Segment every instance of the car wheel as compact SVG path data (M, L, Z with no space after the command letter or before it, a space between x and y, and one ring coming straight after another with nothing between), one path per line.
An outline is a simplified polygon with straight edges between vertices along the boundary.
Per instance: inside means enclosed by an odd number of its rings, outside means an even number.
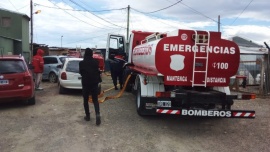
M59 94L65 94L66 93L66 89L59 84Z
M35 105L36 101L35 100L35 94L33 97L27 100L27 104L30 105Z
M49 76L49 82L54 83L58 82L57 81L57 75L54 73L50 73Z

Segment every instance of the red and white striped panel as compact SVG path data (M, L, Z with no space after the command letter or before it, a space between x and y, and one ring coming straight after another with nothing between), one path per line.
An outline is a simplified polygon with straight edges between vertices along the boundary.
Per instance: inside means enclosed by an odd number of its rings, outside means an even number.
M233 117L245 117L250 118L255 117L255 113L245 112L233 112Z
M157 109L156 112L162 114L180 114L181 113L180 110L176 110L162 109Z

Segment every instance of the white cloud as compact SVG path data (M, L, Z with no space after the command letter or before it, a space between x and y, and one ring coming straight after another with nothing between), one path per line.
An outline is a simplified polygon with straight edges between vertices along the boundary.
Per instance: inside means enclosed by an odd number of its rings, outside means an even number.
M223 37L224 36L226 37L239 36L252 41L259 44L260 45L265 45L262 43L267 42L269 43L270 39L269 32L270 34L270 26L266 27L268 26L247 25L244 25L240 26L228 26L224 27Z

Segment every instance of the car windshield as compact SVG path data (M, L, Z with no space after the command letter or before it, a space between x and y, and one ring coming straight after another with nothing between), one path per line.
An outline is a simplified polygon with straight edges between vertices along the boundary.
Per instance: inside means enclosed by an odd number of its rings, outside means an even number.
M26 71L26 67L24 66L24 62L21 60L1 60L0 65L0 74L4 74L17 73L21 73Z
M79 73L79 62L81 61L74 60L73 61L69 61L67 64L66 71L69 72Z

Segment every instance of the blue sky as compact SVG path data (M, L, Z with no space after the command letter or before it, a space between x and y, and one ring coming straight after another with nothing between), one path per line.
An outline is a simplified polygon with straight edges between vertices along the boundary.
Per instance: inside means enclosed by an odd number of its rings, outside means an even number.
M191 0L159 0L84 0L33 0L33 11L41 10L41 13L33 15L34 27L34 37L33 39L34 43L45 44L49 46L61 46L61 39L63 47L79 47L83 48L90 47L96 47L101 48L106 46L106 38L108 33L121 34L126 35L127 17L127 6L130 5L130 30L165 32L180 29L209 30L212 31L218 31L218 16L220 15L222 37L229 38L233 36L239 36L257 43L261 45L265 42L270 43L270 5L269 0ZM30 0L0 0L0 8L22 13L30 16Z

